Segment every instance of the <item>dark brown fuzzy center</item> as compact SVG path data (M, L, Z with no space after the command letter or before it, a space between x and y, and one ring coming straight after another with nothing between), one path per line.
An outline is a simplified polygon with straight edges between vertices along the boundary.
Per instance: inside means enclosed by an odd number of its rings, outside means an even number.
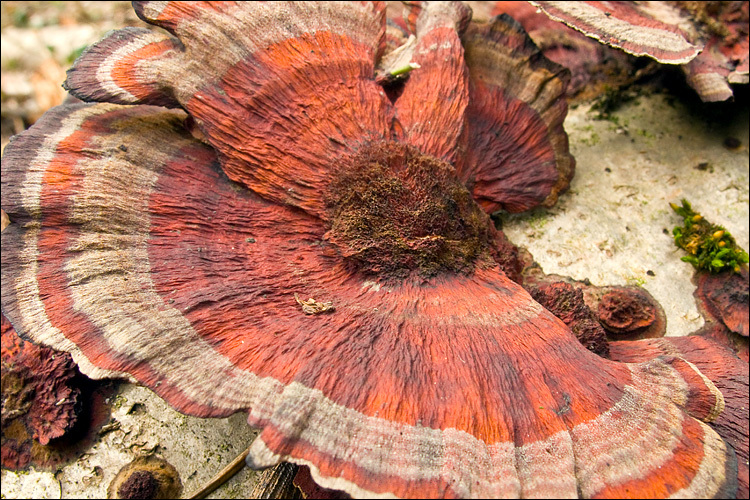
M366 272L392 276L401 276L414 269L424 276L431 276L442 270L453 271L470 271L477 259L489 257L488 249L491 236L491 221L474 201L466 188L457 178L453 167L410 146L397 143L383 142L363 146L358 154L336 169L326 197L330 227L327 239L337 245L347 260Z

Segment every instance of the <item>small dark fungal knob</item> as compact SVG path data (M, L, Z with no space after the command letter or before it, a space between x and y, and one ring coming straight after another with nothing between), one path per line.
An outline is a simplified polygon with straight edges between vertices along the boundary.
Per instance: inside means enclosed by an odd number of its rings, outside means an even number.
M723 143L726 148L733 151L741 149L742 143L739 139L730 136L725 139Z
M161 458L151 457L139 457L123 467L118 473L110 484L108 490L108 498L129 499L157 499L178 498L182 490L182 485L177 470L170 464Z
M608 343L604 329L597 320L596 315L586 304L583 297L583 292L572 285L563 281L532 287L529 291L533 298L569 326L581 344L591 351L602 357L609 358L609 353Z
M119 488L117 492L117 498L126 499L154 499L159 487L158 481L150 471L135 471L128 478Z

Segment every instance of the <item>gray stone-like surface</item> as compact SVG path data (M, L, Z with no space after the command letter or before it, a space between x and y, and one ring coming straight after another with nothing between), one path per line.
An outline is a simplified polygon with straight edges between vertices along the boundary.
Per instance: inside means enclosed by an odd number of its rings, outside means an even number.
M689 334L704 325L693 298L693 267L679 259L686 254L674 245L671 230L682 222L668 204L685 198L709 221L726 227L744 249L748 249L748 142L750 118L746 106L730 121L717 126L702 119L680 102L663 95L642 96L622 106L610 120L595 120L589 106L580 106L569 113L565 126L577 164L576 173L570 188L551 209L503 217L503 229L512 241L527 248L547 273L566 275L579 280L587 278L595 285L642 285L663 305L667 318L667 337ZM743 145L733 152L723 145L727 136L739 139Z
M60 469L57 474L35 471L18 473L2 470L3 498L106 498L109 484L122 467L140 455L155 453L169 462L178 470L183 486L183 496L192 495L250 445L257 433L247 425L244 412L222 419L205 419L186 416L176 412L150 390L129 384L122 384L113 399L111 430L103 433L96 443L75 462ZM247 498L254 484L254 472L246 469L207 498Z

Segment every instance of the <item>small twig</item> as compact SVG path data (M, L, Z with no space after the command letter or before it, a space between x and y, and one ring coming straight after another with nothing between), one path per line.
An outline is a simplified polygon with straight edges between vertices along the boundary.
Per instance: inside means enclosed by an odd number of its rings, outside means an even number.
M204 498L221 486L244 468L246 464L245 460L249 452L249 446L226 467L213 478L205 486L192 496L189 498L194 499L202 499Z
M121 423L113 418L111 422L101 427L98 433L100 436L105 434L109 432L117 430L121 428Z
M418 69L422 67L419 64L414 62L411 62L399 68L390 71L389 74L394 77L404 75L408 73L414 69Z

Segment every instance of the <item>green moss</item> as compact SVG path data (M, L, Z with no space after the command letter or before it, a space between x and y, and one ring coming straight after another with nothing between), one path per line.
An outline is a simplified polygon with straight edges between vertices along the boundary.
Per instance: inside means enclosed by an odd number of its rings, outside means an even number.
M736 245L736 241L724 227L710 223L701 215L693 210L689 202L683 198L681 206L670 204L673 210L683 218L683 225L675 227L672 231L676 245L689 253L680 260L691 263L696 269L716 273L728 270L740 271L741 264L748 264L748 253Z
M636 96L632 93L623 91L618 88L613 88L605 85L602 95L591 107L591 112L597 112L593 119L604 120L611 120L613 112L619 109L624 104L632 100Z
M17 71L22 69L23 65L22 61L16 58L8 59L4 66L3 69L7 71Z
M14 12L13 11L13 16L12 25L16 27L25 28L29 26L29 22L30 18L28 12L19 10Z
M654 139L655 135L645 129L639 129L635 132L639 135L647 139Z
M601 141L600 136L595 132L593 132L590 137L580 139L580 142L585 145L589 146L593 146L597 144Z
M635 286L642 287L646 282L645 278L641 276L629 276L627 277L626 278L626 283L630 286Z
M527 221L528 225L535 230L540 230L544 228L550 220L547 212L540 212L534 213Z
M114 400L111 406L115 409L119 409L129 402L128 401L127 398L121 395L117 395Z

